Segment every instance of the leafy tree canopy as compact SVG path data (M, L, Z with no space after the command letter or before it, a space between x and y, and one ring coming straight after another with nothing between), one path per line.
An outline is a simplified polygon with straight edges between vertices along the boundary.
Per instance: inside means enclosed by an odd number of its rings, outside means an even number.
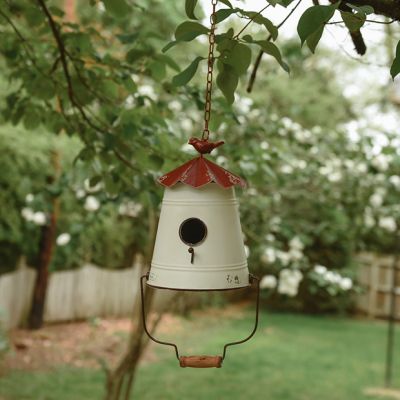
M90 164L97 158L101 166L91 173L105 180L107 191L115 193L129 183L122 172L126 167L145 175L149 169L158 169L163 162L163 155L170 152L170 145L166 142L165 133L174 136L165 122L165 110L162 106L163 99L142 91L138 85L149 79L159 82L159 92L179 94L203 107L199 93L186 87L205 60L203 49L196 57L196 44L189 65L180 70L180 56L175 55L172 48L205 36L210 29L197 19L201 13L197 1L187 0L180 6L174 2L163 4L149 2L133 3L127 0L105 1L94 1L79 7L79 16L66 15L59 1L2 0L0 4L0 52L5 63L4 71L14 87L7 96L3 114L4 119L15 124L21 122L30 130L42 124L51 132L65 132L79 135L85 146L78 158ZM362 28L377 15L390 19L379 23L395 23L400 17L400 7L395 0L379 1L375 0L335 1L320 3L316 0L304 12L297 21L289 20L295 10L304 0L269 0L261 10L250 10L234 6L227 0L220 0L217 14L218 30L216 50L217 84L229 103L233 102L239 80L251 67L254 50L259 52L254 62L249 85L251 89L261 57L265 53L277 62L277 66L289 72L291 65L277 41L283 23L296 23L301 46L306 45L314 52L326 26L331 23L344 25L349 31L358 51L363 52ZM277 26L263 14L270 7L283 7L287 9L287 17ZM394 78L400 70L398 50L390 71ZM249 24L260 28L251 36L246 30ZM168 45L166 39L176 26L173 40ZM184 9L188 20L180 23ZM154 20L160 22L154 30Z

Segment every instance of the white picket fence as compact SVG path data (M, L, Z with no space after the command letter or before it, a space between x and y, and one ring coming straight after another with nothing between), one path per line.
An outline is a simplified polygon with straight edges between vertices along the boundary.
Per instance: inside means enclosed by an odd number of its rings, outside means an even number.
M123 270L105 270L89 264L75 270L55 272L50 275L45 307L45 313L44 318L46 322L64 321L106 316L111 317L128 316L132 311L135 298L138 288L140 269L139 265ZM17 270L11 273L0 275L0 320L6 329L17 327L22 325L26 319L30 307L36 272L22 263Z
M88 264L79 269L66 271L54 272L50 276L44 316L46 322L70 321L94 317L117 317L128 316L132 313L134 301L139 287L139 277L141 268L139 264L124 270L107 270ZM359 271L359 280L364 289L364 293L360 295L357 302L359 310L373 317L387 317L389 313L393 257L368 253L363 253L357 257L361 267ZM6 329L19 327L25 322L30 307L36 272L22 262L18 269L11 273L0 275L0 320ZM397 316L400 320L400 286L396 290ZM158 303L165 303L171 294L157 293ZM400 283L400 269L397 276Z

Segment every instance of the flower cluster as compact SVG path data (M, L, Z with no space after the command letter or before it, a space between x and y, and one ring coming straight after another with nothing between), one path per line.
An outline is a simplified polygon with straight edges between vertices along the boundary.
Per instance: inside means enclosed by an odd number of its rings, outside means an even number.
M290 297L295 297L298 293L299 285L303 278L303 274L299 270L293 269L286 269L288 268L280 270L279 278L278 293L286 295Z
M71 235L68 233L63 233L59 235L56 240L56 244L59 246L63 246L67 245L70 241L71 239Z
M30 208L28 207L24 207L21 211L22 216L26 221L34 223L35 225L42 226L46 225L47 219L46 215L44 212L40 211L34 211Z
M323 288L327 287L331 285L334 285L343 291L350 291L353 287L353 282L351 278L344 276L337 272L329 270L323 265L315 265L314 269L309 275L310 279L317 283L317 285Z
M34 211L32 206L28 207L26 207L22 208L21 212L21 216L27 221L39 226L43 226L46 225L47 221L47 217L45 212L41 211ZM27 193L25 200L27 204L29 204L33 203L35 198L33 194L29 193L28 195Z
M304 256L303 252L304 246L302 242L299 237L296 236L289 241L289 247L288 251L284 251L275 248L271 246L267 246L264 251L261 257L261 261L266 264L273 264L278 261L284 266L287 266L294 262L300 261Z
M261 262L268 264L278 263L285 268L280 270L278 279L273 275L265 275L260 282L260 287L263 289L273 289L277 288L278 293L286 295L290 297L294 297L298 294L299 286L303 278L303 274L297 267L297 263L304 258L304 244L298 236L294 236L288 243L288 251L283 251L270 246L266 247L261 257ZM272 234L268 234L266 238L267 242L272 242L276 239Z
M136 218L142 210L143 208L142 204L134 202L135 201L126 201L122 203L121 203L118 210L119 215L127 216L132 218Z
M96 197L92 196L88 196L87 198L86 196L84 207L86 211L92 212L97 211L100 207L100 202Z
M276 240L274 235L268 234L265 239L269 244L264 250L261 256L261 261L266 264L279 268L279 274L268 274L263 277L260 282L260 288L272 291L276 290L277 293L291 297L296 297L299 293L300 284L305 280L305 288L312 286L324 289L329 295L334 296L341 292L349 292L354 286L352 279L328 268L322 265L316 265L311 268L309 259L304 253L305 245L299 236L294 236L288 243L288 251L283 251L276 248L272 245Z

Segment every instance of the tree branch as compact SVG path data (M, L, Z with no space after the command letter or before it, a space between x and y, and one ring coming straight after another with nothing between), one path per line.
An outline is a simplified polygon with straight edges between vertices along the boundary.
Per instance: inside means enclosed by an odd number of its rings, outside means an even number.
M358 6L364 6L366 5L370 6L374 9L374 13L378 15L382 15L390 18L396 20L400 20L400 4L399 0L351 0L351 4Z
M366 52L367 48L360 29L353 31L352 32L349 28L349 33L355 47L356 52L360 55L364 55ZM351 7L344 3L340 3L342 4L339 4L339 10L352 14L353 14L353 9L352 11Z
M261 15L261 13L267 9L270 5L269 3L268 5L263 8L253 16L241 30L235 36L235 38L239 38L240 34L252 23L257 16Z
M394 20L384 21L374 20L366 19L365 22L370 23L381 24L386 25L390 25L398 21L393 19ZM327 25L344 25L344 21L332 21L334 22L329 22L325 24Z
M51 30L59 52L59 57L67 84L68 97L73 107L77 109L84 121L93 129L97 132L105 134L111 134L109 131L98 126L90 119L83 107L76 98L68 65L68 60L67 58L68 54L56 23L46 5L44 0L36 0L42 9L47 18ZM127 166L134 170L139 170L114 147L112 150L116 157Z
M32 63L32 64L36 69L39 73L47 79L51 79L55 84L57 83L55 80L50 78L38 65L36 61L36 59L34 55L34 50L27 39L25 38L15 24L8 15L1 10L0 9L0 14L6 21L9 24L20 41L25 51L28 60L29 59Z
M44 0L37 0L38 4L42 9L47 19L54 38L56 42L59 51L60 59L65 77L67 82L68 95L72 104L76 106L73 90L72 82L68 66L66 55L65 47L56 23L53 18L49 10L46 5Z
M257 57L251 74L249 80L247 88L247 92L250 93L252 90L257 73L259 66L260 63L264 52L261 49ZM283 20L277 26L278 29L283 26L286 22L292 15L298 7L300 4L302 0L299 0L293 8ZM269 35L266 40L268 41L272 39L272 35Z

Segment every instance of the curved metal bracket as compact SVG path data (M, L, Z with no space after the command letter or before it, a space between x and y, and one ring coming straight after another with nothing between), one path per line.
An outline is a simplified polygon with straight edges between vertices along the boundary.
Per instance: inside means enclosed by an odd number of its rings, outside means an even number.
M226 355L227 348L230 346L237 345L241 344L251 339L254 335L256 331L258 326L259 316L259 310L260 288L260 279L253 275L251 274L249 275L250 279L250 284L253 284L253 282L257 282L257 289L256 308L256 312L254 328L253 329L249 336L242 340L229 343L225 345L223 351L222 360L224 360Z
M173 347L175 350L176 356L179 361L179 353L176 344L168 342L161 341L157 339L153 336L150 333L147 328L146 321L145 311L144 296L144 288L143 281L144 279L148 280L149 276L149 272L148 274L143 275L140 280L141 294L142 316L143 326L146 333L150 339L159 344Z
M143 283L144 279L149 280L149 272L141 277L140 284L141 289L142 315L143 326L146 333L150 339L159 344L173 347L175 351L176 356L180 363L181 367L193 367L198 368L221 367L222 362L225 358L228 347L241 344L251 339L257 330L259 318L260 280L259 278L251 274L249 276L249 282L251 286L255 281L257 285L256 312L254 328L253 329L249 336L241 340L225 344L223 351L222 357L220 356L180 356L178 348L176 344L159 340L150 334L147 328L146 322L144 298L144 287ZM212 362L209 361L213 358Z

